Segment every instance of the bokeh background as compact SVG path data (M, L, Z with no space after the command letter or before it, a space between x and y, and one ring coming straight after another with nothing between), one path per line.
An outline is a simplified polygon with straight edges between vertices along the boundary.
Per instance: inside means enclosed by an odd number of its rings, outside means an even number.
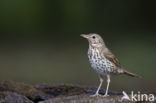
M99 85L99 80L97 75L90 67L87 56L88 44L87 40L80 37L80 34L85 33L98 33L103 37L105 42L120 61L124 68L131 72L136 73L142 76L142 79L138 79L125 76L114 76L111 83L110 90L115 91L130 90L151 91L155 91L156 81L156 15L155 13L156 9L155 3L150 0L149 1L143 0L1 0L0 3L0 80L13 80L20 81L31 84L38 84L42 83L51 84L59 84L61 83L82 85L91 87L95 87ZM106 88L106 82L104 82L103 88Z

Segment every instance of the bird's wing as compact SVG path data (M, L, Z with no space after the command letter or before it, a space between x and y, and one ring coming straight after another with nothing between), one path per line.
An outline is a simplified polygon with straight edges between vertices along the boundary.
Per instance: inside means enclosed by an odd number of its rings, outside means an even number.
M108 48L104 48L106 49L102 50L102 52L106 59L107 59L115 64L116 66L121 68L121 65L119 61L111 52Z

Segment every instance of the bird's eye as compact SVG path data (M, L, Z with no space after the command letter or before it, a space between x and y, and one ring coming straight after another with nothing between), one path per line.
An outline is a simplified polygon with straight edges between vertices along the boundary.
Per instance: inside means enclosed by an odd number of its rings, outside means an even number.
M91 37L94 39L97 37L93 36Z

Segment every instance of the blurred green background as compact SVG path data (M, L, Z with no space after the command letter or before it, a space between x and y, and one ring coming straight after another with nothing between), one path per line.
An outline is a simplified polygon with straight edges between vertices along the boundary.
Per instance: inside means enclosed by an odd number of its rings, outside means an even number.
M1 0L0 3L0 80L13 80L20 81L32 84L46 83L51 84L58 84L62 83L77 84L91 87L95 87L99 85L99 80L97 75L90 67L87 56L88 44L87 40L80 37L80 34L85 33L91 33L93 32L98 33L103 37L106 44L112 51L120 61L124 68L131 72L141 75L143 79L138 79L125 76L118 76L112 77L111 82L110 90L115 91L129 90L151 91L155 91L156 81L156 18L156 13L155 15L156 8L155 3L151 1L141 0ZM103 88L107 87L105 80Z

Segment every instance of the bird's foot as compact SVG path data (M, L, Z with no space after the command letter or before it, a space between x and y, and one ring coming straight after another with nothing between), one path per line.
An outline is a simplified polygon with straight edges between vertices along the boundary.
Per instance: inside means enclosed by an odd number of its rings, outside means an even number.
M110 95L106 94L101 97L108 97Z
M102 95L101 95L97 93L93 95L90 96L93 97L102 97Z

